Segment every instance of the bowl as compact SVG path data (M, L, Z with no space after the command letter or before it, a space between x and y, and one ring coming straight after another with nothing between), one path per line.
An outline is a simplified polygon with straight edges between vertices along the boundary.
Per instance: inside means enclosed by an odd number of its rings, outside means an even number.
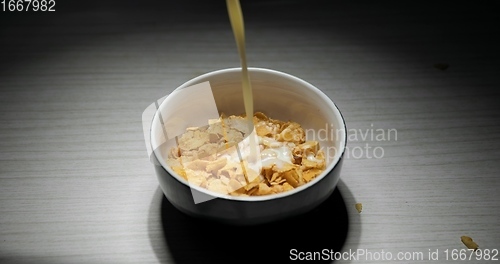
M167 165L166 160L170 148L175 145L175 136L182 130L197 122L207 122L207 117L223 113L228 115L245 113L241 85L241 68L230 68L210 72L189 80L177 88L162 101L153 117L150 132L153 164L161 189L170 203L179 210L191 216L234 225L256 225L280 220L308 212L326 200L333 192L339 179L346 145L346 127L344 119L334 102L318 88L296 76L270 69L254 68L248 69L252 86L254 101L254 111L259 111L274 119L294 121L302 125L306 133L306 140L317 140L325 153L326 159L326 169L313 180L292 190L276 194L244 197L212 192L202 187L192 186L182 177L176 173ZM207 93L207 83L209 88Z

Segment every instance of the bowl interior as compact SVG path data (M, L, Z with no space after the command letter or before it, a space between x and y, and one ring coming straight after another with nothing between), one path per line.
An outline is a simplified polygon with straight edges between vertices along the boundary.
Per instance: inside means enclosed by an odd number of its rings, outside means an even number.
M306 133L306 140L318 140L327 158L327 166L324 172L312 181L291 191L273 195L250 197L235 197L228 195L221 195L226 198L247 200L258 199L265 199L292 194L314 183L326 175L335 165L339 160L345 148L346 134L344 121L338 109L329 97L312 85L296 77L278 71L256 68L249 68L254 100L254 111L262 112L271 118L286 121L294 121L302 125ZM228 115L237 115L244 114L244 105L241 84L241 68L232 68L213 72L202 75L183 84L175 91L188 88L193 85L209 81L218 112ZM158 110L153 119L151 130L151 143L155 154L163 167L172 175L182 182L188 184L185 180L170 169L165 161L171 147L175 146L175 140L166 138L162 124L168 123L177 118L172 114L180 108L184 108L183 111L190 111L189 105L206 103L207 99L193 92L189 100L185 97L178 97L174 90L160 105ZM186 120L176 120L185 123L185 128L190 126ZM221 196L200 188L199 190L204 191L212 195ZM197 113L192 112L191 114L196 119ZM192 98L197 98L198 102L193 102Z

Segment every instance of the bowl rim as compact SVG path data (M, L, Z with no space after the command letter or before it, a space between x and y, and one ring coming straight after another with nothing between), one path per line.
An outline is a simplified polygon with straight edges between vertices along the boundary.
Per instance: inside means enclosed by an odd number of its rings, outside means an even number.
M159 163L161 168L167 172L171 176L178 181L189 188L194 189L204 194L220 199L236 201L266 201L288 197L303 191L319 182L334 170L343 158L346 149L347 141L347 130L345 120L340 110L330 97L318 88L310 83L300 78L288 73L266 68L252 67L248 67L248 72L260 72L277 75L287 78L299 83L318 95L334 110L339 122L342 126L343 131L342 135L343 139L340 143L341 151L322 173L315 177L312 181L288 191L279 193L259 196L237 196L215 192L199 186L193 186L186 180L171 169L161 155L154 146L157 145L155 133L153 133L153 127L163 104L168 101L169 96L176 91L193 85L198 83L202 80L215 75L237 72L241 72L241 67L236 67L232 68L228 68L211 71L197 76L185 82L176 88L169 94L163 98L162 102L158 106L153 116L150 128L150 142L152 154Z

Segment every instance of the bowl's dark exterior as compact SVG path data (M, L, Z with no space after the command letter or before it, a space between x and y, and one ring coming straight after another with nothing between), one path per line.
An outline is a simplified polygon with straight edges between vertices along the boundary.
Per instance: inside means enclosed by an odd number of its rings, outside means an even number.
M201 203L195 204L192 192L197 192L197 195L207 195L189 187L171 175L155 160L155 169L161 188L169 202L181 211L189 215L232 225L251 225L267 223L298 215L309 211L313 209L324 201L333 193L339 179L343 160L343 155L338 162L328 174L315 183L300 191L287 196L279 197L270 197L269 199L256 201L236 200L218 197ZM155 155L151 156L156 159Z

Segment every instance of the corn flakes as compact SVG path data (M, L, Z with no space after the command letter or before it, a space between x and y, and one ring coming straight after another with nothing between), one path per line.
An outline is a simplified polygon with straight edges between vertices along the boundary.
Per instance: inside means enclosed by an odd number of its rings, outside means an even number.
M474 242L472 238L467 236L461 236L461 240L464 245L469 249L473 249L474 251L478 249L479 248L478 244Z
M362 203L357 203L356 202L355 207L359 214L360 213L362 212Z
M227 116L221 115L220 119L208 120L208 126L187 128L185 133L177 138L177 146L170 149L167 162L175 172L192 184L215 192L240 196L266 195L285 192L294 189L311 181L323 172L326 166L325 156L319 145L319 141L307 141L304 130L299 123L290 121L286 122L270 118L258 111L253 117L253 126L255 132L249 130L251 129L245 116ZM251 159L246 150L240 146L242 141L254 134L259 153L258 167ZM250 145L250 152L254 151Z

